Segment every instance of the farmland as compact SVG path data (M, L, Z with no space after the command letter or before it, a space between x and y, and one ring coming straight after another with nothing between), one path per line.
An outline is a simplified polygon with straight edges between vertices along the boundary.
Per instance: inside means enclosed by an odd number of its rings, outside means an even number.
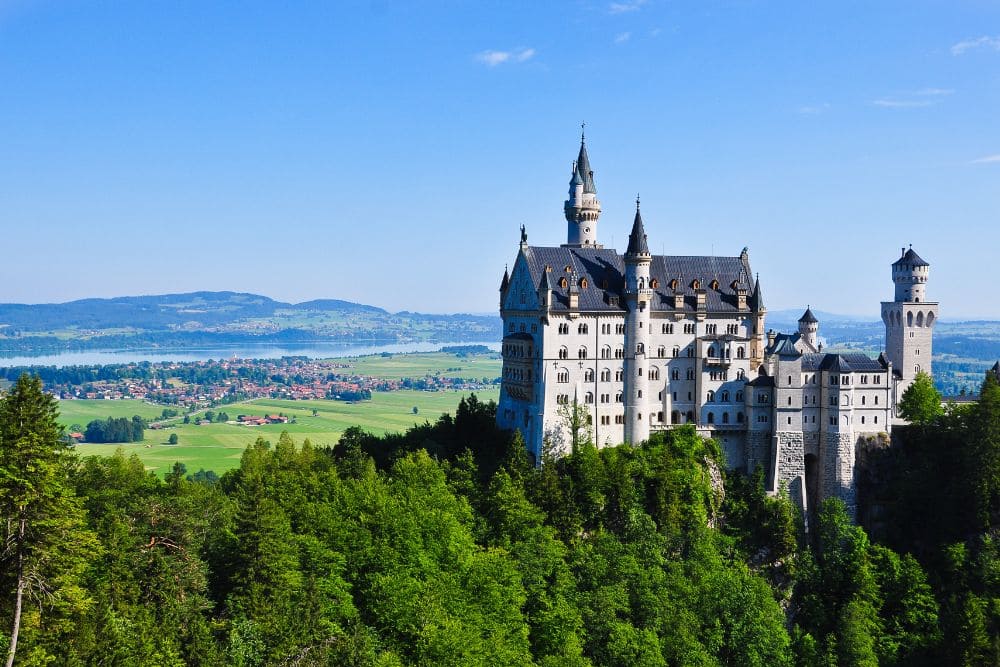
M243 450L260 436L274 443L282 431L288 431L298 443L307 438L316 446L334 445L347 427L357 426L377 434L404 430L414 424L436 419L442 413L453 412L463 394L455 391L429 392L403 390L392 392L375 392L371 400L354 403L323 400L300 401L261 399L221 407L234 419L240 414L283 414L291 419L290 423L250 427L232 424L183 424L179 418L162 430L146 430L146 442L131 444L81 444L76 447L80 455L112 455L119 446L128 454L136 453L149 469L161 475L172 467L175 461L182 461L192 473L202 468L220 473L238 465ZM85 424L92 419L138 414L148 418L159 416L163 407L134 400L106 401L96 400L76 400L60 402L60 420L64 425ZM496 400L499 392L495 388L476 394L482 400ZM167 445L170 434L178 434L178 445Z

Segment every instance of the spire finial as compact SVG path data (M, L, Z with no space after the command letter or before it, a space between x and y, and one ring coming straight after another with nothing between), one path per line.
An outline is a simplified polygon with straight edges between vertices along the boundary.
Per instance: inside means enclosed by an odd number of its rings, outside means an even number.
M637 211L639 210L640 206L640 197L639 193L637 193L636 200L636 207Z
M585 139L585 125L586 125L585 121L581 121L581 144L584 143Z

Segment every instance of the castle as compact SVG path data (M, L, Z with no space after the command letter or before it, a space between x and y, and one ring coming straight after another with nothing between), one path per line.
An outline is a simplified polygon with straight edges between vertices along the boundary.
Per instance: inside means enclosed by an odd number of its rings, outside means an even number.
M771 493L786 486L793 499L806 509L826 497L841 497L852 511L855 506L854 464L859 441L886 437L892 427L896 402L920 370L931 372L932 330L938 316L938 304L924 299L930 266L909 248L892 265L895 300L882 303L881 313L886 327L886 350L875 360L862 353L825 353L818 339L819 321L807 307L793 334L765 330L766 309L759 277L752 272L747 248L735 256L658 256L650 253L638 198L625 255L599 244L597 232L601 211L585 141L582 136L564 209L568 242L558 247L532 246L522 225L520 247L511 272L505 270L500 289L500 312L504 328L502 386L496 421L501 428L521 431L530 453L538 460L545 445L563 451L568 447L572 423L583 424L598 446L643 442L655 431L692 423L700 434L714 438L722 445L728 467L750 471L761 465Z

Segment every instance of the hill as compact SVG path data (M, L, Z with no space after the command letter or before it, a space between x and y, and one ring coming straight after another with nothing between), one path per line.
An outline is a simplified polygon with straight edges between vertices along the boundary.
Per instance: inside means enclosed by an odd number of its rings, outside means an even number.
M498 316L421 314L407 312L391 313L379 307L335 299L320 299L294 304L251 293L199 291L190 293L86 299L54 304L0 304L0 352L26 354L64 350L103 349L132 349L153 346L187 347L236 344L249 342L334 341L478 341L500 339L501 324Z

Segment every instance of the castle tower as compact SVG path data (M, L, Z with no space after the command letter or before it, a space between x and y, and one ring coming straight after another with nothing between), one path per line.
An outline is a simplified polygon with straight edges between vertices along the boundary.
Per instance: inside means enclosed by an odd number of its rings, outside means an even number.
M750 343L750 354L751 368L757 368L762 365L764 361L765 339L766 334L765 327L766 308L763 299L758 274L755 280L753 291L750 296L749 303L753 318L752 335Z
M925 291L929 275L929 264L917 255L911 248L902 248L901 257L892 264L892 276L895 287L895 301L882 303L882 317L886 330L886 355L891 362L896 375L895 394L897 402L919 371L930 374L932 369L932 331L938 317L938 302L926 302Z
M819 322L812 312L810 307L807 306L807 310L798 321L798 330L802 341L808 345L814 351L818 350L818 343L817 338Z
M573 164L573 172L571 176L569 191L569 199L564 202L564 213L568 224L567 241L564 247L601 247L597 242L597 225L601 210L600 202L597 200L594 182L594 173L591 168L585 142L585 136L581 132L581 143L578 158Z
M624 294L627 308L624 369L625 419L625 442L636 445L648 439L650 418L644 406L651 405L648 393L648 358L650 354L650 316L652 296L650 285L650 268L652 259L649 250L637 199L636 213L625 257L625 287Z

